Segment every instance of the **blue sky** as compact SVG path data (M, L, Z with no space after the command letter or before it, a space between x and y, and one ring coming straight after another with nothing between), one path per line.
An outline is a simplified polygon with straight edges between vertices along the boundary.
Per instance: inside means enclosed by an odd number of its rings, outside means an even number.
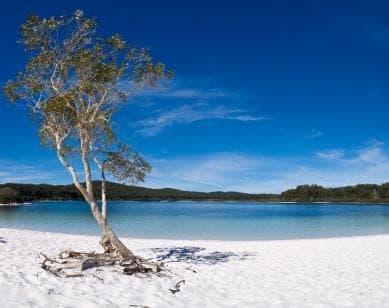
M384 1L153 1L6 1L0 13L0 26L2 38L2 50L0 80L2 84L24 66L25 57L22 47L17 44L19 26L30 13L46 16L67 14L78 8L98 18L100 35L107 35L119 32L136 45L150 47L155 58L165 63L175 71L176 79L164 89L133 98L115 119L115 126L121 138L130 143L148 159L155 169L143 185L150 187L173 187L192 190L235 190L247 192L278 192L297 185L315 183L327 186L336 186L363 183L381 183L389 180L389 69L389 3ZM71 179L56 160L55 154L40 146L35 127L21 107L8 107L1 97L0 106L0 182L70 183Z

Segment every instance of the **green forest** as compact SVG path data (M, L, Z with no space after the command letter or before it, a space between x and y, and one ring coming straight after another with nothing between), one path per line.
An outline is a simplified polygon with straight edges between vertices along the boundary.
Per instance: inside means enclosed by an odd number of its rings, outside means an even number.
M266 202L278 200L278 195L274 194L250 194L234 192L212 192L208 193L202 192L184 191L170 188L156 189L125 185L111 182L106 182L107 199L115 201L122 200L153 201L158 201L167 200L171 201L186 200L195 200L199 201L204 200L227 201L227 200L246 201L261 201ZM0 185L0 203L24 202L50 200L55 201L84 200L74 185L23 184L8 183ZM93 186L95 195L99 196L101 193L100 189L101 185L100 181L95 181Z
M297 188L288 190L280 194L280 201L291 202L354 202L381 203L389 202L389 183L385 183L380 185L374 184L361 184L353 186L348 186L333 188L327 188L317 185L306 185L298 186Z
M206 201L247 201L270 202L350 202L383 203L389 202L389 183L379 185L373 184L364 184L334 188L326 188L316 185L303 185L299 186L294 189L290 189L279 194L253 194L234 192L224 192L220 191L212 192L205 192L185 191L171 188L155 189L136 186L132 186L111 182L107 182L107 196L109 200L116 201L123 200L146 201L176 201L183 200ZM25 184L8 183L0 185L0 203L4 204L29 202L34 201L59 201L84 200L74 185ZM94 181L94 188L96 196L100 195L100 181Z

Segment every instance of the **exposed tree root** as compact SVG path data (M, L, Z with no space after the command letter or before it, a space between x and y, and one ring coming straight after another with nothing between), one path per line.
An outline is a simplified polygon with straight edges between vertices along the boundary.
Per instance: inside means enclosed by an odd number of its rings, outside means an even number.
M90 253L71 251L62 251L57 257L51 258L42 253L40 253L44 259L41 264L41 268L58 277L80 277L84 276L83 272L89 269L99 267L113 267L121 270L125 275L142 274L160 274L164 269L162 263L152 262L136 256L132 256L129 258L124 258L114 253L96 253L92 252Z
M173 294L178 293L176 292L180 292L180 290L181 284L185 284L185 280L181 280L177 282L174 287L169 289L169 291Z

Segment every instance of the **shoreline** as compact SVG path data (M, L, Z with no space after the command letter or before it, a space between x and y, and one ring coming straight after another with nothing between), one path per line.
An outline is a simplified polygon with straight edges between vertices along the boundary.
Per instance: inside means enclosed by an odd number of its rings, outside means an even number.
M104 306L119 307L134 305L153 307L274 307L284 306L299 307L325 306L348 307L389 307L389 258L389 235L376 235L339 238L255 241L182 240L144 239L123 238L124 242L138 255L154 259L162 258L169 271L167 276L142 278L124 275L107 269L101 271L87 270L85 277L71 278L58 278L49 274L40 268L40 251L50 256L67 249L83 251L100 251L98 236L79 235L0 228L0 296L4 299L2 307L49 307L53 306L84 307ZM168 290L181 280L186 280L179 293L174 295Z
M31 205L33 201L31 202L27 202L19 203L15 202L9 203L0 203L0 208L5 208L9 207L9 208L22 206L25 205Z
M295 241L314 240L337 239L360 238L379 236L388 236L389 238L389 233L372 233L370 234L344 235L340 235L317 237L276 238L248 239L214 239L210 238L206 239L196 238L185 238L143 237L139 236L135 237L131 237L125 236L119 234L118 236L125 239L129 240L144 241L180 241L203 242L213 242L238 243L243 242L243 243L266 242L274 242ZM0 230L9 230L22 231L36 233L48 233L57 235L72 236L81 236L92 237L100 239L101 235L99 234L72 233L66 232L46 230L41 230L15 227L1 226L0 224Z
M203 203L207 202L218 203L245 203L252 204L250 203L269 204L280 204L285 205L289 204L306 205L389 205L389 201L387 202L373 202L365 201L367 202L359 201L348 202L342 201L318 201L314 202L284 201L267 201L245 200L214 200L216 199L202 200L191 199L175 200L164 199L156 200L108 200L108 202L137 202L141 203L156 202L164 203L168 202L179 203L179 202L184 203ZM34 200L21 203L1 204L0 202L0 207L10 207L26 205L30 205L33 203L50 203L73 202L87 202L84 200L78 200ZM101 199L96 201L101 202Z

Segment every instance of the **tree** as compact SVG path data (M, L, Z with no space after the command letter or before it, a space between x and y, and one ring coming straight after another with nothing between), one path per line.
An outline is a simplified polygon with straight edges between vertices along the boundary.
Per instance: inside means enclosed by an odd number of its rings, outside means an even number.
M126 258L133 256L132 252L119 240L107 221L107 209L105 177L106 171L118 180L132 183L141 182L152 167L128 145L119 142L113 132L111 118L128 99L143 90L158 87L161 81L172 77L172 73L161 63L154 63L148 49L131 47L119 34L106 38L101 38L96 35L96 20L85 17L82 11L78 10L70 16L43 18L31 15L21 27L21 41L29 57L25 69L17 74L16 78L7 82L3 89L5 95L12 102L21 102L29 108L32 118L38 125L40 138L43 144L55 150L59 160L70 173L74 184L88 204L95 219L102 229L103 237L101 242L106 252L115 252ZM93 191L92 175L93 163L97 165L101 179L101 196L102 204L100 209ZM85 181L81 182L77 168L81 168Z
M15 203L22 202L22 200L18 195L16 190L10 187L0 187L0 204L10 204Z

